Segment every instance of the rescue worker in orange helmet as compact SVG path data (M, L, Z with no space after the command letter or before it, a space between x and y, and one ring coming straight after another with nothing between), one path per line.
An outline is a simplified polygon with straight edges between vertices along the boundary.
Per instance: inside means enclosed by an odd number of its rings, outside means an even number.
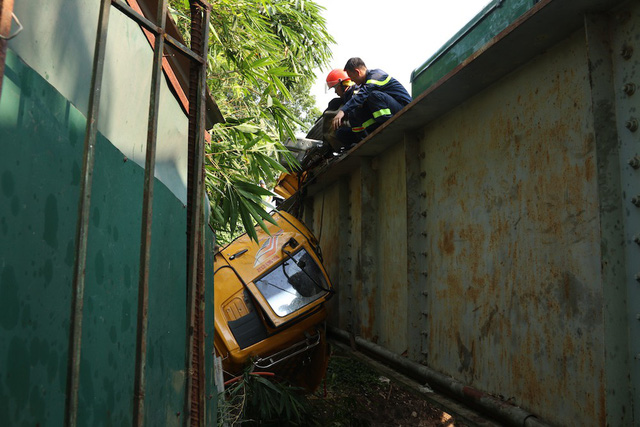
M326 77L326 85L328 89L334 89L339 98L335 98L329 102L327 109L324 111L333 111L337 110L343 105L351 99L355 85L354 83L345 71L341 69L332 69ZM335 129L335 136L343 147L348 148L356 143L359 139L346 124Z

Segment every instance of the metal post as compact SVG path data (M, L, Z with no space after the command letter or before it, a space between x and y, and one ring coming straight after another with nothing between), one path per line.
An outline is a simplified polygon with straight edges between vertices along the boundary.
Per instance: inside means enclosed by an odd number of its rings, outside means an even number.
M203 371L204 361L204 330L203 315L200 302L203 298L203 252L204 214L203 208L204 194L204 149L206 78L207 63L205 59L201 64L192 63L189 96L189 168L188 199L187 268L187 287L188 320L187 337L187 386L185 396L185 414L189 414L190 425L204 425L205 416ZM195 0L191 0L192 29L191 48L200 57L205 58L208 47L208 26L210 15L210 6Z
M151 232L153 208L153 191L155 175L155 163L161 75L162 77L162 62L164 47L164 33L166 21L167 5L167 0L162 0L158 3L157 18L159 22L160 34L156 35L154 43L154 56L153 61L146 151L141 235L140 264L138 292L138 304L134 393L133 424L137 426L144 426L145 384L145 376L148 328L148 304L150 255L152 231Z
M67 371L67 384L65 408L65 426L75 426L77 420L80 361L83 311L83 300L85 280L87 247L95 147L97 135L97 123L99 110L102 78L103 74L110 6L110 0L102 0L99 14L94 53L91 88L84 145L83 165L75 245L76 249L74 267L69 348Z

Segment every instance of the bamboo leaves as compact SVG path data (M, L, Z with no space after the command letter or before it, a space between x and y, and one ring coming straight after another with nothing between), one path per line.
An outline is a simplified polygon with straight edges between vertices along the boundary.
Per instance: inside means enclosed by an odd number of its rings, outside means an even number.
M296 160L282 144L288 139L294 139L302 125L301 119L317 113L308 93L314 77L312 70L326 65L330 57L329 45L333 40L326 30L326 22L321 13L322 8L312 1L296 0L210 0L212 8L211 13L208 61L208 87L226 120L224 124L217 124L211 131L211 142L206 149L206 184L212 211L211 220L220 240L224 241L237 231L239 223L255 239L255 222L264 228L271 217L264 210L269 208L265 199L274 195L256 184L262 179L270 185L287 168L296 168ZM187 0L170 0L174 19L188 40L189 29Z

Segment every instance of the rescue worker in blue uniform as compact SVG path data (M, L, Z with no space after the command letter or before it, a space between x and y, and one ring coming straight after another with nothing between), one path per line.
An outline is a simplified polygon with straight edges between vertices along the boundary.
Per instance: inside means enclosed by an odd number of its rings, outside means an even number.
M332 123L333 129L338 129L346 117L349 121L353 132L358 135L360 139L364 138L405 106L411 102L412 98L400 82L383 71L378 69L368 70L362 59L355 57L348 60L344 69L353 82L357 85L350 99L340 109L334 118Z

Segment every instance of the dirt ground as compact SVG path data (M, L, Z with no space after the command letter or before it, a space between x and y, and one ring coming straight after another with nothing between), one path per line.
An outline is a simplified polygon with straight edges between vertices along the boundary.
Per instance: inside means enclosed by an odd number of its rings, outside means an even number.
M309 399L319 425L330 427L392 426L396 427L417 426L463 426L450 415L432 405L415 390L411 390L403 384L385 376L357 358L344 348L332 346L332 353L325 381Z

